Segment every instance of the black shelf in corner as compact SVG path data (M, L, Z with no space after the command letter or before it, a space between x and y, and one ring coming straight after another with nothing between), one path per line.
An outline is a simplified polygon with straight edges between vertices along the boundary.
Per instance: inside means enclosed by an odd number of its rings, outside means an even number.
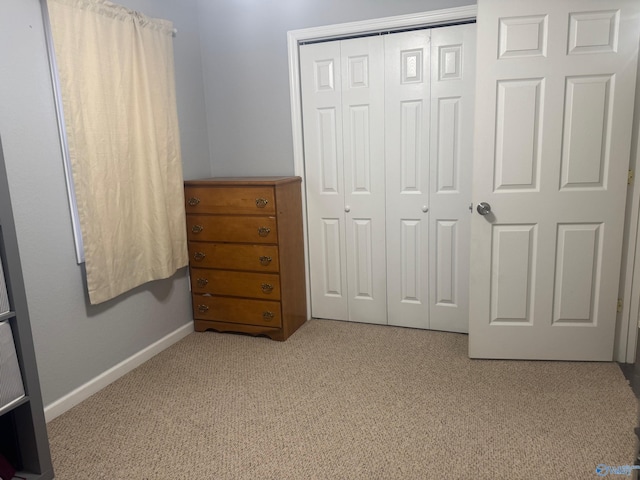
M16 351L18 374L13 378L21 378L26 395L0 409L0 452L18 471L16 475L31 480L52 480L54 475L46 427L27 301L18 244L2 147L0 142L0 253L9 304L11 311L0 314L0 321L10 320L11 332ZM4 365L11 366L10 362Z
M9 320L15 317L17 317L16 316L15 312L11 311L9 311L9 312L1 314L0 315L0 322L7 320Z
M27 395L26 395L10 403L2 408L0 408L0 416L4 415L19 407L24 404L28 403L30 399Z

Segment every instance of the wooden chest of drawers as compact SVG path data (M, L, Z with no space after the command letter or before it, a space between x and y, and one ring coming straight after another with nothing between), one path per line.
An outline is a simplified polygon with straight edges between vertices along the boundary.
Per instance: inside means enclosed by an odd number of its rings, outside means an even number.
M265 335L275 340L286 340L307 319L300 177L248 177L244 178L219 178L185 181L185 194L193 307L196 331L212 330L241 332L256 335Z

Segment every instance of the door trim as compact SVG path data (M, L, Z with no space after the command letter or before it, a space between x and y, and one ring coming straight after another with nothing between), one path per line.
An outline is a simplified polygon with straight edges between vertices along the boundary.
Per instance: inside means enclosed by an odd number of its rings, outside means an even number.
M622 309L616 328L616 341L614 345L614 360L620 363L635 363L636 359L638 329L640 320L640 234L639 230L640 220L640 191L639 180L635 179L629 187L626 211L628 222L625 226L622 262L621 267L621 281L619 295L623 300ZM640 61L639 61L636 82L636 98L634 116L633 136L629 168L634 170L637 175L640 165Z
M449 24L475 21L477 13L477 5L466 6L398 16L380 18L353 22L295 30L287 32L289 74L294 164L294 174L302 178L302 199L304 242L307 306L307 318L311 318L311 306L306 197L306 190L303 139L301 88L299 68L299 45L306 42L336 39L349 36L380 33L410 28L433 27Z

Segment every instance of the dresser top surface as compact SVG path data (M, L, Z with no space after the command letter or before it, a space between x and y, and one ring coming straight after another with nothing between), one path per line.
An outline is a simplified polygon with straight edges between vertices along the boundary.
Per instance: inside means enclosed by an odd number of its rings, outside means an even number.
M301 177L295 176L262 176L258 177L216 177L192 180L188 180L184 182L185 186L245 186L249 185L258 186L268 186L296 182L301 182Z

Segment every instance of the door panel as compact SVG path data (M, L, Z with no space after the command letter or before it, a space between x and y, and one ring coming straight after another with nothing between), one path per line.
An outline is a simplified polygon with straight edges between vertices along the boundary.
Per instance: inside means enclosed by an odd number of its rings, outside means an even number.
M342 92L340 46L338 41L300 46L300 63L304 130L308 231L312 313L314 317L348 320L346 250L346 232L344 206L343 173L344 167L342 143Z
M437 108L437 123L435 127L438 133L437 138L437 157L434 159L437 163L437 182L436 193L451 192L460 193L459 186L459 174L461 158L461 154L458 142L461 134L460 127L460 107L461 101L460 97L450 97L448 98L439 98Z
M355 264L356 266L355 273L353 294L355 299L373 299L374 295L374 290L373 265L374 261L372 253L372 222L367 219L355 219L353 222L353 233Z
M612 75L598 75L594 76L569 77L566 80L566 93L564 119L564 129L562 159L562 173L561 188L604 187L606 183L604 176L608 171L608 162L609 158L607 144L610 140L611 108L611 95Z
M321 266L324 273L324 280L321 291L324 296L343 297L343 267L341 251L342 239L344 234L340 229L340 218L322 218L322 235Z
M459 252L458 221L443 220L436 223L436 261L435 290L436 294L434 300L434 304L442 306L458 306L459 297L458 286L460 280L457 266L459 262Z
M340 127L336 117L338 116L335 107L319 108L317 111L317 119L316 119L318 142L318 155L320 171L320 192L325 195L330 194L339 195L341 190L340 185L340 178L338 170L341 163L338 152L337 129Z
M473 127L475 64L475 24L431 29L431 78L430 181L429 220L430 310L430 329L460 332L468 332L469 253L471 185L471 160L473 153Z
M555 277L554 306L553 324L568 323L597 324L597 320L593 315L597 313L598 291L596 282L600 275L601 253L599 247L601 241L602 225L598 224L559 224L556 249L557 257Z
M386 210L388 322L393 325L420 328L429 328L429 262L428 256L429 236L429 140L430 42L430 30L385 35L385 106Z
M340 41L342 68L342 109L344 113L343 134L346 227L346 245L349 321L386 324L386 263L384 145L384 62L382 38L377 36Z
M518 225L493 225L492 234L491 269L491 290L493 294L491 308L491 323L531 323L531 304L535 274L534 270L536 253L536 225Z
M424 134L424 130L425 126L423 122L424 112L425 109L423 100L405 101L400 104L401 114L400 119L400 151L397 159L399 164L393 167L400 169L400 191L405 193L412 192L419 192L420 188L421 172L424 168L423 156L420 151L423 147L421 138Z
M478 7L478 64L484 65L477 75L476 91L484 93L477 97L476 107L473 203L488 202L492 207L489 215L472 214L470 317L470 357L608 361L612 359L634 96L638 41L639 2L623 0L599 1L595 0L539 1L533 4L503 0L482 0Z
M407 220L403 220L401 226L401 248L400 246L401 260L400 264L401 272L401 293L400 298L402 302L406 304L415 303L419 304L421 300L421 282L420 261L423 242L421 224L419 221Z
M495 179L495 190L538 190L538 183L540 162L541 120L540 112L543 99L543 79L525 79L523 80L509 80L497 82L498 94L497 103L496 126Z

